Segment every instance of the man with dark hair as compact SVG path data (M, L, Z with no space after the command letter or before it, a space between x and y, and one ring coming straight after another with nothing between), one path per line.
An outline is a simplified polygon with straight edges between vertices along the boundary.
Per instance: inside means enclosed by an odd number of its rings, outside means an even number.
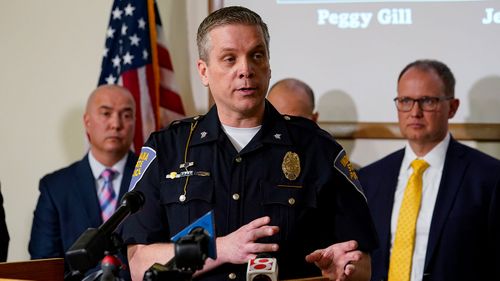
M318 119L318 113L314 111L315 105L315 100L314 93L310 86L298 79L290 78L286 78L275 83L270 89L267 98L276 109L282 114L304 117L310 119L316 123Z
M375 234L365 199L357 178L342 147L314 123L307 119L281 115L265 98L268 89L271 72L269 61L269 36L266 25L257 13L242 7L227 7L214 12L203 21L198 30L199 59L197 65L202 83L210 89L216 103L206 115L175 122L168 129L153 133L143 148L134 176L132 187L144 193L145 199L143 210L131 215L124 223L124 240L128 247L128 253L133 280L142 280L145 271L155 263L166 264L174 255L174 247L170 240L172 236L212 209L215 219L217 259L207 259L203 269L195 273L197 280L245 280L246 263L260 253L269 252L278 259L280 279L323 275L333 280L368 280L370 275L370 253L376 246Z
M455 79L451 71L444 63L434 60L418 60L406 66L399 76L395 101L401 133L407 140L407 146L360 170L360 179L365 190L379 238L380 246L372 255L372 280L403 280L407 281L436 280L500 280L500 259L498 254L500 250L500 161L477 150L459 143L449 133L449 121L458 110L459 102L454 95Z

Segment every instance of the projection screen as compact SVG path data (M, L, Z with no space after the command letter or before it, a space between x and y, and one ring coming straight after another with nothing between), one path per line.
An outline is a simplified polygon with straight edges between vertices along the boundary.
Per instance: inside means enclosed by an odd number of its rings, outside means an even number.
M273 0L224 0L224 6L239 5L247 7L260 14L269 27L271 38L271 53L272 83L287 77L299 78L313 87L321 121L397 122L393 100L396 95L396 82L398 74L406 64L417 59L433 58L443 61L452 69L457 80L456 95L461 101L460 110L452 121L456 123L500 123L500 1L432 1L428 0L410 1L341 0L337 1Z

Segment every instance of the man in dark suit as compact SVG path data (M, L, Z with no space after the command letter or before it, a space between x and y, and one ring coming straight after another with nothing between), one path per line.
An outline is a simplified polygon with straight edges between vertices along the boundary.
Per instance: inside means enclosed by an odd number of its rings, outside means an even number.
M454 140L449 131L448 120L453 117L459 106L459 100L454 97L455 78L449 68L443 63L433 60L418 60L406 66L400 74L398 80L396 104L400 129L408 142L405 148L395 152L376 162L360 170L359 177L364 189L379 237L380 247L372 254L372 280L500 280L500 161ZM421 202L416 212L416 220L413 231L414 243L398 239L404 235L399 230L404 228L402 222L407 221L403 216L406 194L410 187L406 185L411 179L413 170L409 165L415 158L425 160L427 167L421 176ZM404 277L400 270L405 264L400 260L395 262L401 249L406 250L410 249L409 276Z
M1 187L0 190L0 262L5 262L7 259L9 241L10 239L6 223L5 216L5 212L3 206L3 198L1 192Z
M29 250L32 259L62 257L69 248L87 228L95 228L102 224L109 214L113 212L123 195L128 189L131 177L137 158L130 150L135 128L135 102L130 92L125 88L115 85L105 85L97 88L89 97L83 119L90 145L90 149L83 159L68 166L45 176L40 181L40 194L34 215ZM107 198L103 199L105 181L101 175L108 169L112 169L112 178L108 182ZM103 207L108 205L112 207Z

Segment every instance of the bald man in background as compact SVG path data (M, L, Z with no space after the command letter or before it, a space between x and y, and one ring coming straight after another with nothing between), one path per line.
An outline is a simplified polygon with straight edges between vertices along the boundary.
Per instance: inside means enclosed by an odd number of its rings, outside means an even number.
M314 111L315 105L314 93L309 85L300 80L292 78L288 78L276 82L270 89L267 98L271 103L281 114L298 116L310 119L316 123L318 119L318 113Z
M133 139L135 127L135 114L136 110L134 98L126 88L116 85L103 85L94 90L89 97L83 119L84 126L90 143L90 149L82 159L64 168L44 176L40 181L39 189L40 193L34 215L29 246L29 252L32 259L51 258L63 257L70 247L87 228L97 228L107 219L128 189L132 174L137 158L130 149ZM104 187L104 170L110 170L112 182L108 187L113 188L113 192L106 190L112 200L100 202L101 194L105 194ZM65 263L65 270L69 271L68 265Z

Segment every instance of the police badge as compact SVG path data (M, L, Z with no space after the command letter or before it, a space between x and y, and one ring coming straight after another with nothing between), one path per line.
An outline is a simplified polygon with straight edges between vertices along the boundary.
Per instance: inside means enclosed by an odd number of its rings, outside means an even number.
M297 179L300 174L300 160L298 154L290 151L285 154L285 155L283 159L282 166L282 170L285 176L288 180L293 180Z

